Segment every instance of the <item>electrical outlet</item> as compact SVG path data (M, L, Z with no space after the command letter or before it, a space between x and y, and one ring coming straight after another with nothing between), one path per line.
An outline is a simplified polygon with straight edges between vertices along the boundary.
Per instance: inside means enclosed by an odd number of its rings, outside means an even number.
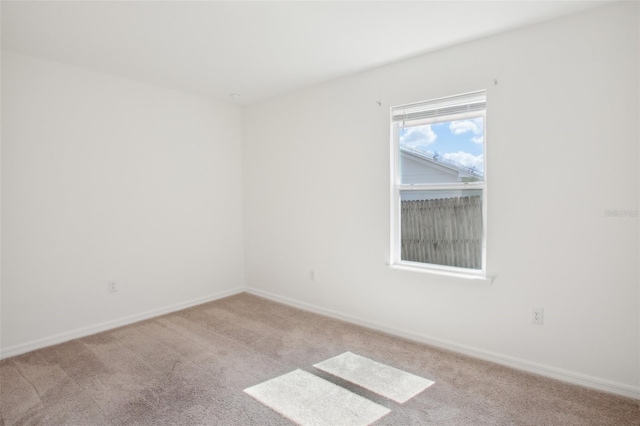
M542 325L543 323L543 308L532 308L532 314L531 321L533 324L537 324Z
M312 269L310 269L309 272L309 279L312 281L316 281L316 275L314 270Z
M117 288L116 283L115 281L109 281L108 284L108 292L111 293L117 292Z

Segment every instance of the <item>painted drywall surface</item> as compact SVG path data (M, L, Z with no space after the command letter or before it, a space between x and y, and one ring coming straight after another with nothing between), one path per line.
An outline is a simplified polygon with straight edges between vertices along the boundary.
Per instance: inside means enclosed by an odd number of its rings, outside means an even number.
M1 168L0 171L0 310L2 305L2 261L1 263L2 255L2 229L1 225L2 221L2 202L1 191L2 185L1 172ZM0 348L2 348L2 316L0 311ZM0 167L2 161L1 157L2 145L2 136L0 131ZM2 125L1 121L2 113L2 102L0 102L0 130ZM0 48L0 64L2 63L2 52ZM0 65L0 81L1 83L2 77L2 71ZM1 84L0 84L0 95L2 90ZM0 36L0 43L1 41L1 34ZM1 18L1 12L0 14L0 20Z
M8 52L2 52L2 344L4 350L31 341L203 297L243 285L240 112L236 106L220 104L194 96ZM117 293L107 293L107 281L116 281Z
M606 217L605 209L638 209L638 79L638 4L623 3L451 48L297 92L243 110L243 155L246 282L250 287L398 329L632 387L638 387L639 334L638 217ZM488 272L496 277L493 285L388 269L389 251L389 108L393 106L487 88ZM544 307L544 326L531 324L531 307ZM309 280L309 269L315 270L316 281Z

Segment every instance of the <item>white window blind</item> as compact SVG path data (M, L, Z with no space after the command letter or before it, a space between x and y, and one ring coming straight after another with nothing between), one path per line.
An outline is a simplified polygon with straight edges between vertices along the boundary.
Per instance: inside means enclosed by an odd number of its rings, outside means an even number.
M480 111L486 110L486 91L479 91L470 93L443 98L397 107L392 109L392 121L399 124L402 127L421 125L433 121L437 121L454 115L462 119L466 114L475 115Z

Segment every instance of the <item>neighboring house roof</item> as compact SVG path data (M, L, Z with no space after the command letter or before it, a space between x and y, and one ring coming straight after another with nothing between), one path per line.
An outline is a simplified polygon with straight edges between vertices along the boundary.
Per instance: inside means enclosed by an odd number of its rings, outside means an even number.
M454 173L461 177L470 178L483 178L483 173L472 168L463 165L455 161L444 158L436 153L418 150L407 147L400 147L400 150L403 155L407 155L415 160L425 163L430 166Z

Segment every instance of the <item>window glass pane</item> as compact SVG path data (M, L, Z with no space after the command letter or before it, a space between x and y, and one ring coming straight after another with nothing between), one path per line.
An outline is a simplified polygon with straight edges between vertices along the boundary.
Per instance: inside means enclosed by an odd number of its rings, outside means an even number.
M482 207L482 189L467 190L401 191L401 260L431 264L482 270L482 252L483 230Z
M414 126L401 127L399 131L400 165L400 183L407 184L448 183L478 181L484 181L484 121L482 116L466 119Z

